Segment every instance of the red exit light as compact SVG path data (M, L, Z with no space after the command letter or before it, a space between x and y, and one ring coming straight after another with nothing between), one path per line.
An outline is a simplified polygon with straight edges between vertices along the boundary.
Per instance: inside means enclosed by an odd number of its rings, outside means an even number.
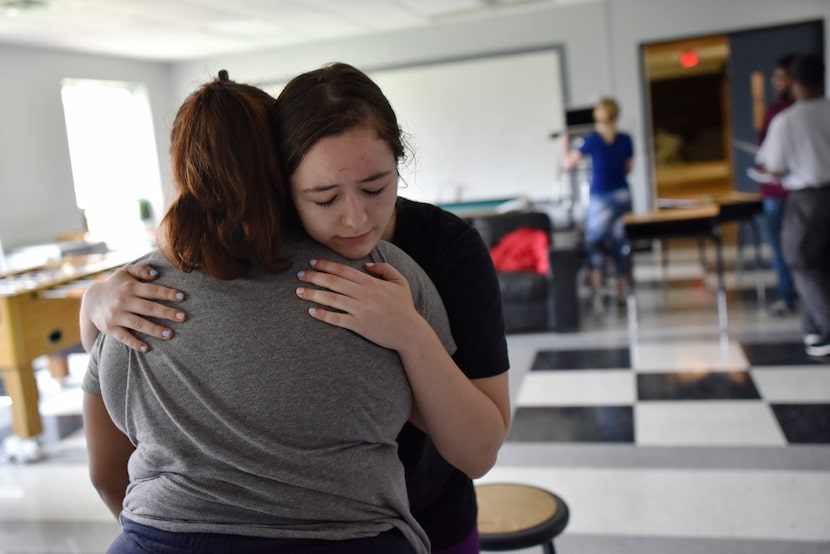
M696 67L699 63L699 58L697 54L694 50L689 49L682 52L680 58L680 65L684 68L689 68Z

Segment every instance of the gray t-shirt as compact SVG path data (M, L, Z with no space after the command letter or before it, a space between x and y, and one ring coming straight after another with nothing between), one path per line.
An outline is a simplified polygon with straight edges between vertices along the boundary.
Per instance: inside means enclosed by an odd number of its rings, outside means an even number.
M153 341L151 351L142 355L101 334L95 343L83 387L86 392L102 396L115 425L137 446L128 464L130 479L122 514L139 523L173 532L210 532L269 537L340 540L372 536L395 527L402 532L418 552L429 552L428 538L409 512L403 469L397 455L396 437L409 416L412 404L411 390L397 352L379 347L352 332L314 319L306 312L312 304L296 297L297 271L309 269L309 259L328 259L360 268L366 260L348 261L312 240L289 241L288 252L297 251L288 270L275 275L256 270L242 278L223 282L199 272L179 273L156 252L142 259L161 271L157 283L186 291L187 323L172 325L176 336L172 341ZM369 258L390 263L408 279L416 308L434 328L450 354L455 350L444 308L429 278L406 254L390 243L381 242Z

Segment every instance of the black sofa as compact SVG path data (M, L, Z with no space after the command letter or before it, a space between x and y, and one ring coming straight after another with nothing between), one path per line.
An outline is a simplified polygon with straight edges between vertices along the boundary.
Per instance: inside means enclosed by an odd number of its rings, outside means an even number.
M570 332L579 330L579 303L577 291L577 276L581 263L582 253L574 247L557 249L551 219L545 212L525 212L479 216L468 219L469 223L478 231L488 248L494 246L508 233L519 228L541 229L551 236L550 262L551 270L550 275L541 275L535 272L499 272L498 276L501 292L506 329L506 333L544 331Z

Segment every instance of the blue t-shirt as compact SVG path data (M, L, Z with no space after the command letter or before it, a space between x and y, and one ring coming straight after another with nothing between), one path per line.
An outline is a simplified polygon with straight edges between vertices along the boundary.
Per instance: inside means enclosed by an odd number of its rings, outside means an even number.
M590 189L590 194L602 194L622 188L628 188L626 177L626 163L633 155L633 145L630 135L618 132L613 143L607 144L598 132L592 132L586 136L580 150L583 155L590 155L592 159L592 177Z

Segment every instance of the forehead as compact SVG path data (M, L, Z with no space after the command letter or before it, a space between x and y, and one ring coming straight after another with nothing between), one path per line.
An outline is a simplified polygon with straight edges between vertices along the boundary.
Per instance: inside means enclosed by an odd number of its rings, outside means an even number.
M372 127L358 127L336 135L321 138L311 147L303 158L293 176L299 179L341 176L345 178L361 178L361 173L378 171L397 164L390 145L380 137Z

